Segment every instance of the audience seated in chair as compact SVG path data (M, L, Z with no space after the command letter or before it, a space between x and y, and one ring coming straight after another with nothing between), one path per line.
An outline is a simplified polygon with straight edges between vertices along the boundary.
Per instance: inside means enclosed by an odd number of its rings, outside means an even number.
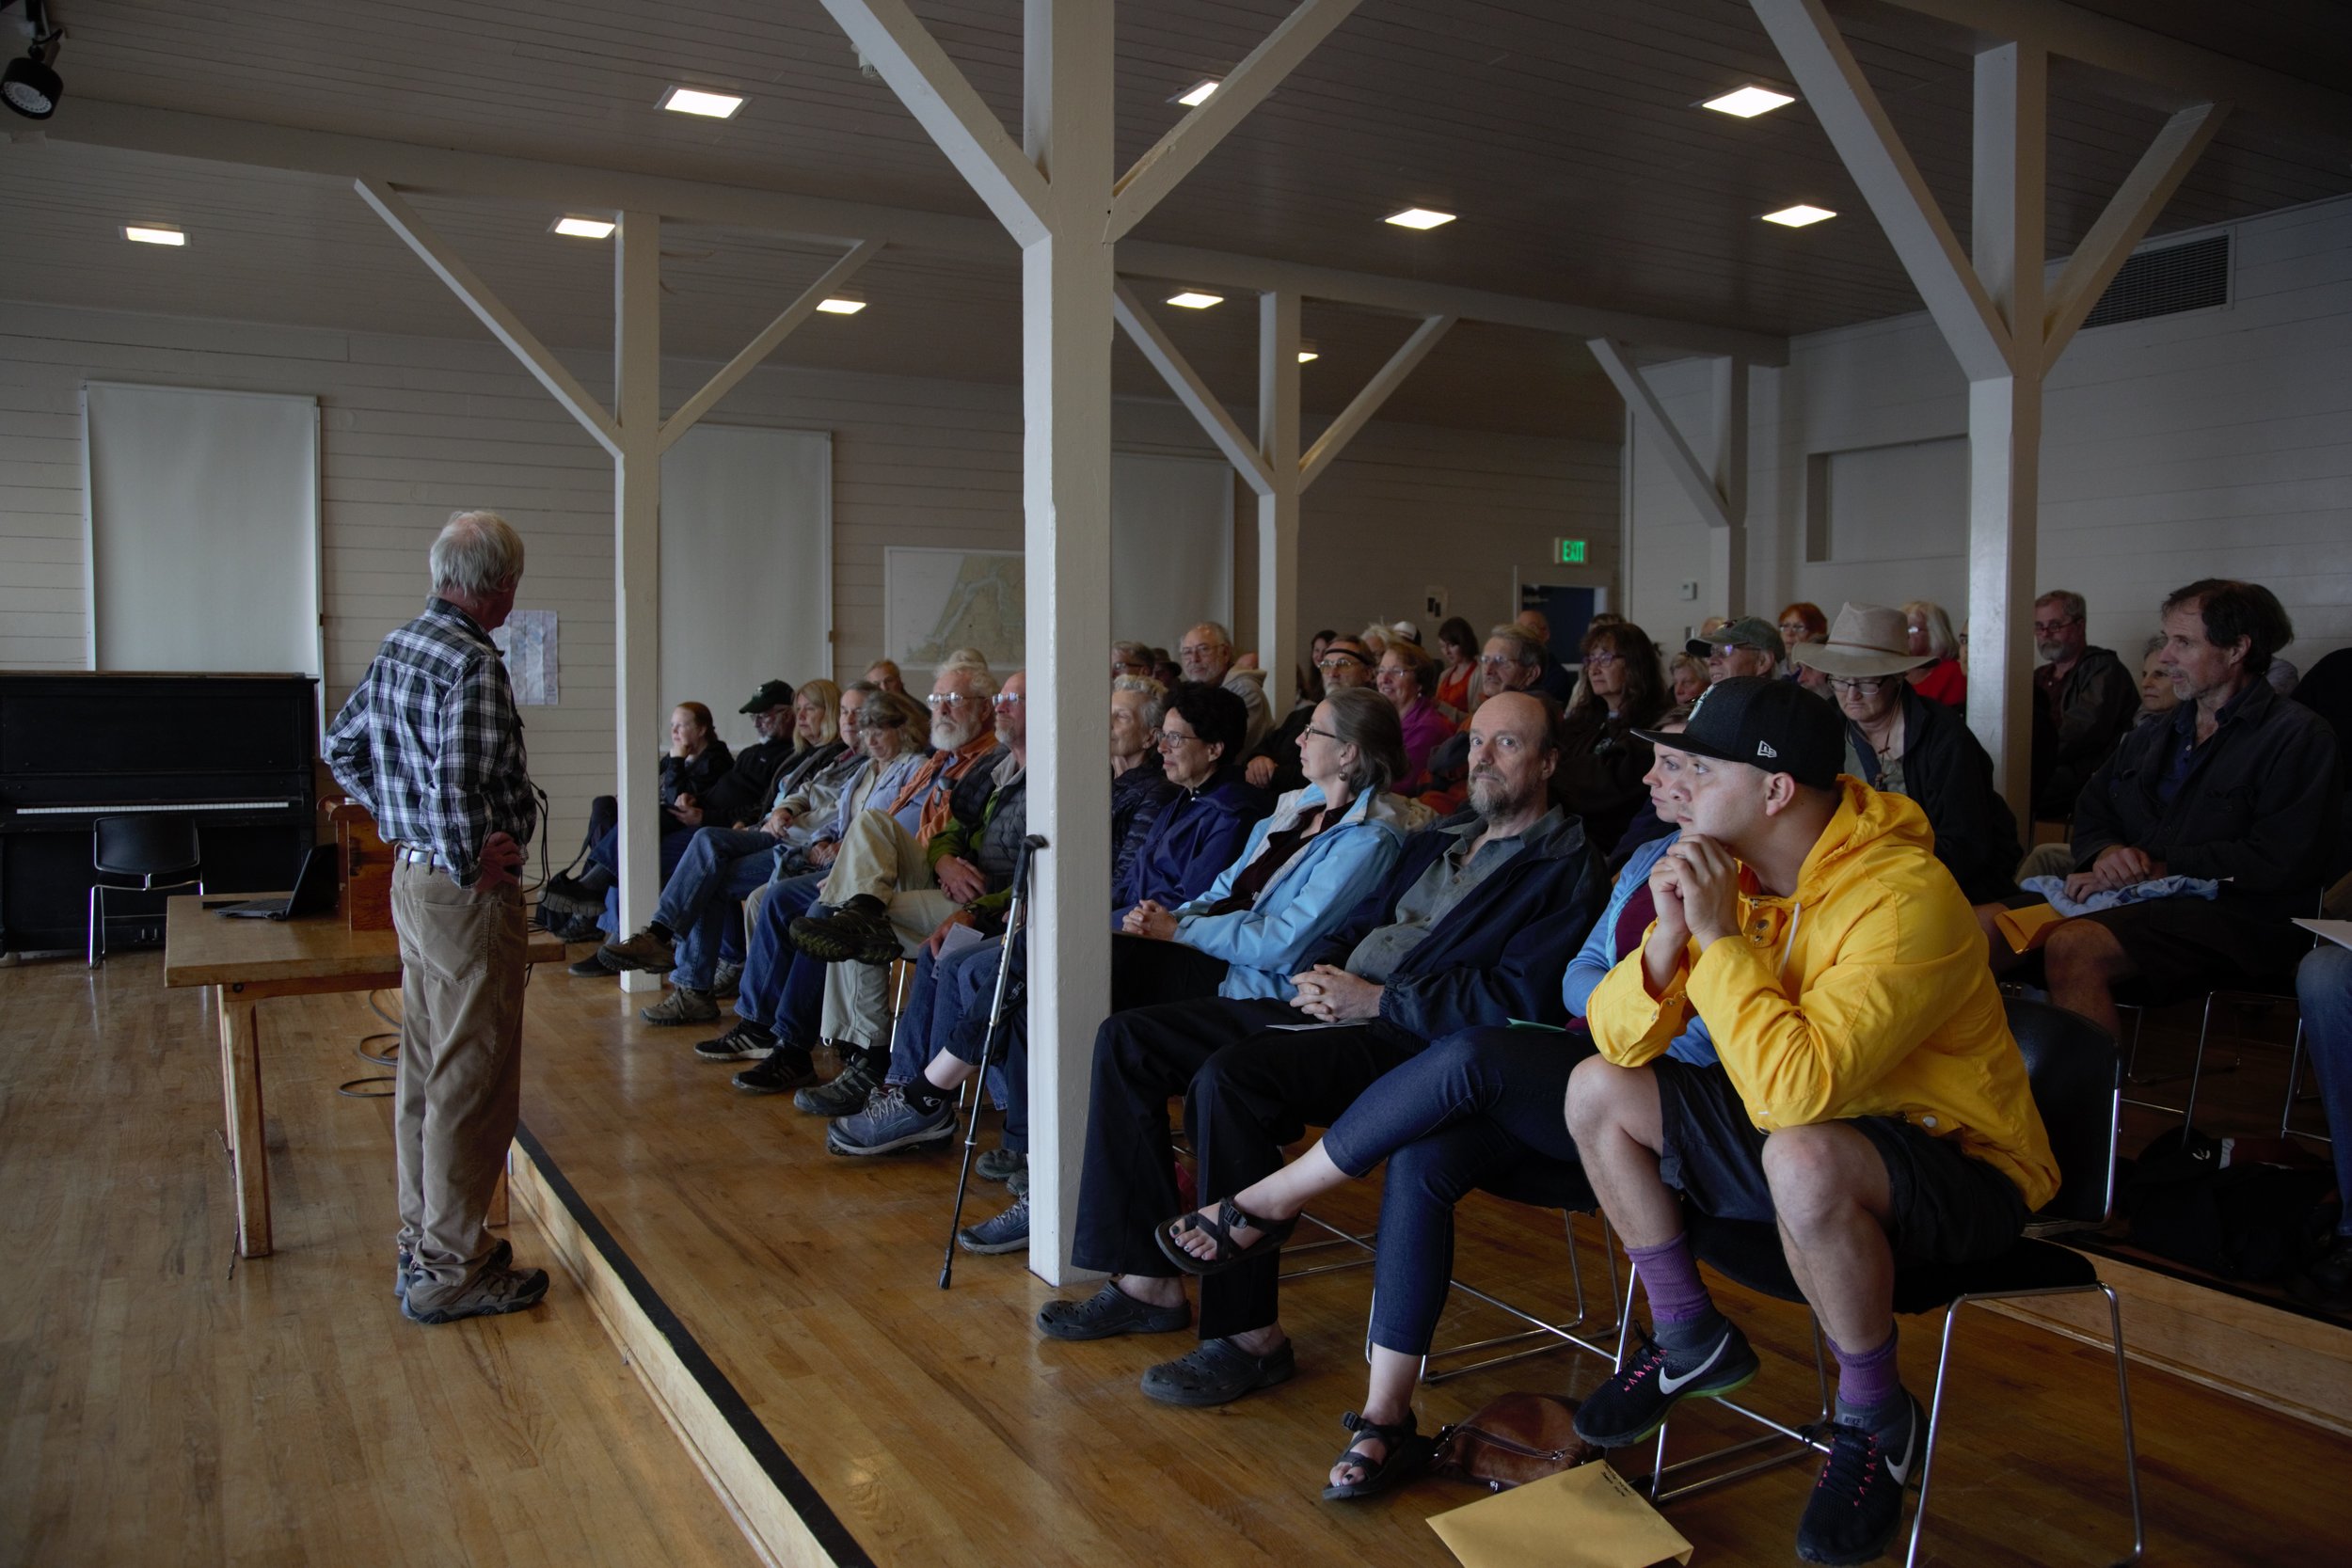
M1761 618L1750 616L1728 621L1713 620L1699 636L1686 641L1684 652L1704 660L1710 684L1738 676L1775 677L1788 652L1776 626Z
M709 708L698 702L687 702L673 709L669 722L670 746L658 762L657 790L660 815L659 870L665 884L694 830L675 818L673 808L682 800L691 804L732 768L733 756L725 742L717 736ZM595 797L582 849L582 867L578 879L563 878L554 882L560 909L588 912L607 930L612 927L619 872L619 805L613 796Z
M1575 1427L1588 1442L1618 1449L1653 1433L1678 1400L1727 1395L1758 1370L1757 1355L1710 1300L1684 1232L1683 1203L1708 1216L1779 1223L1789 1263L1840 1364L1833 1449L1799 1525L1798 1556L1811 1561L1860 1562L1878 1555L1894 1533L1927 1418L1898 1376L1892 1284L1899 1262L1973 1262L2003 1254L2058 1184L2057 1168L1968 907L1932 855L1928 823L1916 804L1836 777L1843 746L1836 714L1787 682L1740 678L1712 687L1679 736L1660 737L1658 774L1683 831L1649 878L1658 915L1641 949L1613 968L1589 999L1588 1023L1598 1053L1571 1074L1567 1123L1599 1203L1638 1267L1654 1320L1638 1351L1578 1408ZM1699 1068L1665 1054L1693 1011L1706 1018L1720 1063Z
M1551 630L1548 616L1542 610L1529 609L1518 611L1514 624L1523 630L1535 645L1541 657L1541 666L1533 686L1549 693L1565 708L1570 705L1574 692L1576 678L1550 650Z
M663 890L647 929L663 942L674 942L672 995L640 1014L651 1022L691 1022L716 1016L714 996L731 990L741 965L741 926L735 913L741 899L769 880L796 817L788 803L846 752L837 730L840 695L831 681L808 681L791 700L791 732L775 737L780 744L798 747L770 777L770 796L751 805L754 827L706 826L696 831ZM596 957L599 966L614 974L628 964L607 958L601 947Z
M1635 732L1652 726L1668 705L1661 687L1658 651L1645 633L1629 622L1590 628L1581 644L1582 697L1563 718L1561 767L1554 780L1555 798L1582 821L1588 844L1602 853L1616 844L1647 797L1643 782L1651 763L1651 749Z
M1482 703L1506 691L1539 689L1548 652L1523 625L1515 622L1492 627L1479 657L1478 701ZM1466 721L1460 733L1435 749L1427 762L1421 801L1442 816L1461 810L1467 800L1469 727Z
M1123 868L1115 881L1110 917L1115 928L1126 910L1148 900L1177 907L1204 890L1241 851L1251 829L1273 803L1224 758L1238 751L1247 717L1237 697L1219 687L1184 682L1159 721L1159 740L1177 796L1151 820L1137 824L1115 858ZM894 1042L888 1082L920 1102L952 1094L977 1071L999 970L999 938L943 958L926 953ZM1006 1101L1003 1149L1010 1164L1026 1157L1026 1016L1019 1004L1025 988L1026 932L1014 933L1003 1041ZM1013 1250L1027 1240L1027 1209L1024 1194L1009 1209L958 1234L967 1250L991 1253ZM865 1090L846 1074L832 1084L795 1095L795 1105L813 1114L847 1117L866 1107Z
M2036 818L2067 821L2084 785L2131 727L2140 704L2132 674L2114 652L2087 643L2087 604L2080 594L2055 589L2035 600L2033 625L2037 656L2043 661L2033 673L2037 698L2050 722L2037 727L2032 766L2033 811Z
M1167 777L1156 741L1168 689L1148 677L1123 676L1113 680L1110 705L1111 840L1114 848L1113 883L1123 874L1130 844L1178 789Z
M1110 1271L1114 1278L1091 1298L1049 1304L1038 1320L1047 1336L1074 1339L1181 1329L1191 1319L1179 1274L1205 1272L1198 1350L1144 1374L1144 1392L1168 1403L1215 1405L1289 1378L1295 1363L1278 1316L1277 1251L1290 1224L1258 1227L1222 1201L1273 1170L1306 1124L1331 1122L1386 1071L1420 1053L1431 1039L1515 1018L1565 1022L1559 986L1564 958L1600 902L1580 826L1548 800L1558 752L1547 704L1532 694L1502 694L1483 704L1471 721L1473 811L1413 837L1401 854L1382 857L1372 885L1276 988L1115 1014L1098 1033L1074 1253L1078 1266ZM1166 1098L1182 1091L1208 1215L1179 1216L1166 1118ZM1301 1033L1282 1028L1304 1021L1343 1026ZM1310 732L1310 768L1324 741Z
M1903 676L1919 659L1907 650L1904 618L1891 607L1845 604L1825 641L1801 645L1794 654L1800 664L1825 672L1844 719L1843 771L1881 791L1905 796L1921 805L1932 831L1934 851L1974 905L1996 899L2012 891L2011 874L2022 853L2014 816L1994 788L1991 760L1958 711L1927 700Z
M894 660L883 658L875 661L865 673L864 679L874 684L881 690L899 695L907 695L900 668Z
M1784 608L1777 618L1777 628L1781 635L1790 663L1784 676L1825 698L1830 696L1827 675L1795 658L1796 650L1803 643L1823 641L1829 636L1829 621L1820 607L1808 601L1797 601ZM1687 702L1696 697L1694 692L1687 696L1677 696L1677 702Z
M1921 656L1923 662L1907 677L1927 699L1964 710L1966 704L1966 673L1962 657L1964 640L1954 635L1947 613L1932 601L1914 600L1901 607L1906 620L1910 652Z
M1255 750L1275 722L1263 689L1264 672L1237 665L1230 635L1217 622L1203 622L1187 630L1179 650L1184 679L1223 686L1242 700L1249 717L1245 750Z
M2225 985L2283 988L2305 943L2290 921L2313 912L2335 851L2344 783L2335 736L2314 712L2276 694L2262 677L2274 652L2293 639L2292 622L2270 590L2238 580L2202 579L2179 590L2165 602L2163 667L2180 701L2170 717L2137 728L2092 777L2077 802L2070 844L2074 868L2065 891L2075 899L2174 876L2217 882L2216 898L2179 894L2103 909L2056 926L2042 949L2051 999L2120 1035L2115 990L2128 982L2135 1000L2159 1006ZM2019 961L1996 936L1991 945L1997 969Z
M1442 623L1438 633L1438 648L1441 667L1433 691L1441 711L1457 728L1466 723L1477 698L1480 643L1470 623L1461 616L1451 616Z

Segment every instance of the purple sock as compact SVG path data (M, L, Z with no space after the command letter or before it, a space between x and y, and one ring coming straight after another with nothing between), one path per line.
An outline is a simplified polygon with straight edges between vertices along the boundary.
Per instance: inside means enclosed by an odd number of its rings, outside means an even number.
M1655 1324L1684 1323L1713 1316L1713 1305L1699 1276L1696 1262L1685 1237L1679 1236L1657 1247L1628 1247L1628 1254L1641 1275Z
M1908 1408L1903 1397L1897 1356L1899 1332L1891 1331L1883 1345L1867 1352L1854 1353L1832 1342L1830 1348L1839 1366L1837 1402L1841 1418L1876 1430L1899 1418Z

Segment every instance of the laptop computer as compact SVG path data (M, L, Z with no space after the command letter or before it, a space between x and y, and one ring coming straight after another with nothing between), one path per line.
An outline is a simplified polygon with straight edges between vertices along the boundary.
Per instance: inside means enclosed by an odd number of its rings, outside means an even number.
M323 844L309 849L293 893L283 897L256 899L208 907L228 917L286 920L319 913L332 913L337 904L336 850L332 844Z

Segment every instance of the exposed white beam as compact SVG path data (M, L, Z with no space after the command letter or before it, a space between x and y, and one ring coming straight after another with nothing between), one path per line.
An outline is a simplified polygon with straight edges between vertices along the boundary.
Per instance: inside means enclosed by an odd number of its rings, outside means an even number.
M2179 110L2168 121L2085 236L2050 290L2045 317L2043 356L2045 366L2055 362L2212 139L2229 111L2226 105L2208 103Z
M2096 13L2060 0L1883 0L1886 4L1954 24L1987 42L2030 40L2050 55L2065 57L2134 81L2169 89L2176 109L2213 99L2240 104L2248 115L2292 126L2342 150L2352 150L2352 93L2189 44L2117 17Z
M1278 717L1288 712L1294 697L1294 673L1300 646L1297 613L1301 522L1300 403L1300 295L1277 290L1261 295L1259 347L1259 446L1276 480L1273 489L1258 497L1259 547L1257 644L1271 712Z
M2009 366L2009 334L1940 208L1821 0L1750 0L1781 55L1970 381L2007 372Z
M1258 450L1169 339L1145 305L1123 281L1115 286L1113 310L1119 325L1207 435L1259 496L1271 494L1275 482L1272 471Z
M838 289L882 249L880 242L863 241L816 280L723 368L664 421L660 437L660 450L664 452L813 313L819 303Z
M1623 345L1605 339L1594 339L1587 345L1598 364L1620 393L1632 416L1658 440L1663 461L1710 528L1723 529L1736 526L1724 494L1646 381L1627 356Z
M1748 537L1746 527L1748 501L1749 371L1745 361L1727 357L1712 362L1709 393L1712 422L1710 469L1723 502L1725 524L1708 531L1710 580L1717 586L1721 612L1735 619L1748 613Z
M553 210L634 211L844 248L869 238L898 247L1009 261L1007 232L991 219L847 201L777 189L740 186L324 132L69 96L42 133L51 140L346 180L360 176L412 193L501 198ZM1739 354L1759 364L1787 364L1786 338L1675 319L1130 239L1117 250L1122 271L1257 293L1284 288L1327 300L1417 316L1444 314L1576 337L1607 336L1694 354Z
M616 799L642 802L655 795L656 730L667 709L660 688L660 219L653 214L623 212L613 237L615 321L613 348L614 403L620 444L614 454L614 671ZM618 868L621 928L636 931L651 919L660 890L658 817L650 812L624 810L620 815ZM622 976L622 990L659 990L659 976L631 972Z
M1122 274L1266 293L1279 292L1416 316L1446 315L1584 339L1605 337L1698 355L1738 355L1757 364L1787 365L1788 339L1769 334L1648 316L1573 303L1496 293L1475 289L1131 239L1120 243L1117 258Z
M1433 316L1424 320L1315 441L1300 461L1299 489L1307 489L1351 441L1457 320L1450 316Z
M377 180L362 179L354 182L358 193L459 299L590 434L616 458L621 455L620 431L613 418L397 193Z
M1190 110L1117 182L1104 239L1114 243L1132 230L1259 103L1264 100L1313 49L1355 9L1359 0L1303 0L1217 87L1208 99Z
M1045 236L1044 210L1047 181L902 0L819 0L829 13L885 81L1013 239L1024 247Z

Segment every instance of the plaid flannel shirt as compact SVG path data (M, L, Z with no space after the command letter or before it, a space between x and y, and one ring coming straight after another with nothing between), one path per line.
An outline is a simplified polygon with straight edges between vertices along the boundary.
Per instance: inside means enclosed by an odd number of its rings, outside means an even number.
M464 886L478 879L483 845L493 832L504 830L519 844L529 843L536 821L521 732L503 659L486 632L464 611L436 595L420 616L391 632L328 730L326 760L341 786L371 811L383 839L426 849Z

